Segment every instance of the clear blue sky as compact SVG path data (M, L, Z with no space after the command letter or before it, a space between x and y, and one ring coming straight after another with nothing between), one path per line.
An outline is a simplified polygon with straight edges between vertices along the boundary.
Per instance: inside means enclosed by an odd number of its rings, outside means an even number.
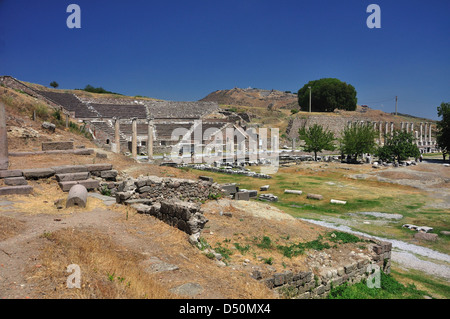
M291 0L266 1L262 0L168 0L164 1L44 0L38 1L0 0L0 75L11 75L19 79L48 86L51 81L56 80L62 89L82 88L88 84L127 95L142 95L169 100L198 100L215 90L248 87L296 91L310 80L326 77L334 77L353 85L358 93L358 103L393 113L395 105L394 96L399 96L399 112L438 120L436 108L443 101L450 103L450 0L417 1L413 0ZM71 2L81 6L81 29L68 29L66 8ZM368 29L366 8L373 2L381 7L381 29Z

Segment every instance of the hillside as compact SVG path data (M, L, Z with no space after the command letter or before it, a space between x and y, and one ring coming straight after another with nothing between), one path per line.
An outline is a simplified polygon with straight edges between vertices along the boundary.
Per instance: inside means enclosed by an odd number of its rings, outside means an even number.
M261 107L265 108L278 109L282 108L291 109L297 107L297 96L291 93L287 93L275 90L265 90L249 88L247 89L236 88L229 90L219 90L211 93L200 101L206 101L217 102L218 104L240 106Z

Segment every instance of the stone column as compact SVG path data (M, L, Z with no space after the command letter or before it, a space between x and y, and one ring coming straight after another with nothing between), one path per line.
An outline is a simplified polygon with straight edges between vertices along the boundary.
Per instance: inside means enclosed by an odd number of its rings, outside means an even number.
M402 122L401 123L401 131L404 131L404 124L406 123Z
M115 151L116 153L120 153L120 125L119 120L118 118L114 118L115 136L115 141L116 147Z
M429 123L429 144L431 147L432 143L432 125L433 124Z
M66 119L65 117L66 123L66 128L69 128L69 121L70 115L68 114L66 114Z
M154 133L153 119L149 119L148 124L148 131L147 148L148 160L150 163L153 159L153 131Z
M378 125L379 137L379 142L381 146L382 136L382 121L379 121Z
M132 121L132 157L135 159L137 159L137 118L133 118Z
M391 135L393 135L394 129L394 124L392 121L390 124L391 128L390 126L390 131Z
M418 145L423 145L423 124L421 121L420 126L419 141L420 144Z
M413 132L415 133L415 140L416 138L415 142L417 146L419 145L418 132L418 131Z
M410 123L406 122L406 130L407 134L409 131L409 127Z
M385 133L384 131L385 135L384 140L384 144L386 144L387 138L389 131L389 123L387 122L385 122Z
M424 123L424 144L422 145L427 145L428 138L427 137L427 131L428 123Z
M414 132L414 125L413 121L410 125L411 131L413 134Z
M0 103L0 170L7 170L9 165L8 148L7 132L6 121L6 115L5 106L1 101Z

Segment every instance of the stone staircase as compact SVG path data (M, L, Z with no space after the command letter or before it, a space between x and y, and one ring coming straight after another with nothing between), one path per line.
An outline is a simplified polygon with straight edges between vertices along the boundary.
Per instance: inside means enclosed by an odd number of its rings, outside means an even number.
M68 192L73 185L80 184L84 186L89 190L94 190L99 189L101 181L115 181L118 174L118 171L112 169L112 164L87 164L85 165L66 165L47 168L41 168L17 170L6 170L0 171L0 179L3 179L4 186L0 186L0 195L31 194L33 187L28 184L27 180L34 180L52 178L56 179L62 191Z
M26 179L23 175L23 170L2 170L0 173L0 179L2 179L5 186L0 187L0 196L3 195L26 194L30 194L33 190L33 187L29 185Z

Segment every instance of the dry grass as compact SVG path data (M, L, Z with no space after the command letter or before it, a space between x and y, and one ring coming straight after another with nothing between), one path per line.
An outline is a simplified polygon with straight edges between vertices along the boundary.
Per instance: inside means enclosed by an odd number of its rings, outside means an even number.
M1 216L0 214L0 241L2 241L6 239L14 236L22 232L25 228L26 227L24 222L20 221L17 220L11 217Z
M5 196L5 198L15 199L14 208L22 213L34 215L40 214L68 215L74 212L86 212L91 211L97 208L105 208L103 203L100 199L90 197L85 208L77 207L65 208L65 204L67 196L59 187L56 181L52 181L51 179L36 181L28 183L33 186L33 194L29 195L13 195ZM62 207L62 209L58 209L56 204L54 203L59 200Z
M175 297L163 287L138 264L144 259L143 255L130 251L116 244L106 235L94 229L76 229L59 230L43 236L49 241L40 256L41 267L34 269L33 281L37 283L44 294L43 298L51 298L114 299L120 298L135 299L139 298L166 299ZM67 265L76 264L80 266L81 274L81 289L67 288Z

